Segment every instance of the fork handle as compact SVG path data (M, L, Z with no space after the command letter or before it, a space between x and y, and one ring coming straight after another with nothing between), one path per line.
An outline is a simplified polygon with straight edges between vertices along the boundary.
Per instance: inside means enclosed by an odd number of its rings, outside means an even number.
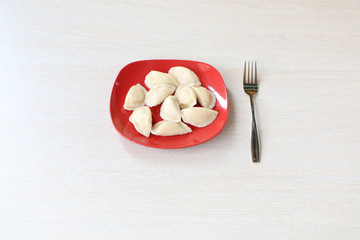
M250 99L250 100L252 115L252 124L251 141L251 145L252 161L255 162L259 162L259 141L257 129L255 117L254 104L253 97L251 94Z

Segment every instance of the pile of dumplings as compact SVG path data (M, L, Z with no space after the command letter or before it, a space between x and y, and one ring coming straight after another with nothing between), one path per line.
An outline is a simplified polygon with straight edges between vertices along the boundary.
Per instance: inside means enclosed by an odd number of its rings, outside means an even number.
M197 127L204 127L209 125L216 119L218 112L213 109L216 103L216 98L214 94L206 88L201 86L201 82L196 74L188 68L177 66L171 68L168 73L156 71L150 71L145 78L145 85L151 90L147 91L141 84L136 84L130 88L126 96L124 106L125 110L134 110L129 119L139 133L147 137L151 134L162 136L170 136L187 134L193 131L187 124ZM160 116L163 120L152 125L152 116L150 108L161 104ZM201 107L194 106L198 103Z

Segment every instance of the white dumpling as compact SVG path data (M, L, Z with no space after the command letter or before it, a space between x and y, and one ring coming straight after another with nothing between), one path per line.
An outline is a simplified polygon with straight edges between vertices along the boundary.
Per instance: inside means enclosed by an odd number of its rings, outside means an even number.
M174 122L164 121L160 121L154 125L151 131L152 134L160 136L168 136L181 135L186 134L192 132L192 129L182 122Z
M151 112L149 107L145 106L141 106L141 107L136 108L132 114L130 115L129 120L134 126L137 131L141 134L147 137L151 136L150 135L151 130L152 126L152 117Z
M127 110L133 110L140 106L143 106L144 104L145 97L147 92L145 88L142 85L138 84L131 87L128 92L125 99L124 108Z
M179 86L176 91L175 94L180 106L180 108L186 108L193 107L195 104L196 106L196 95L193 89L189 86Z
M162 104L160 110L160 115L162 119L173 122L180 122L181 120L181 113L179 104L176 97L174 96L168 96Z
M180 85L184 85L199 86L201 85L201 83L198 77L194 72L187 68L179 66L174 67L170 68L169 73L169 75L173 76L176 79Z
M216 118L218 114L218 112L214 110L206 108L200 107L194 107L192 108L182 109L181 112L183 121L186 123L190 124L197 127L204 127L212 123Z
M197 100L202 107L209 108L211 109L215 106L216 102L216 98L214 94L212 92L205 88L200 86L201 87L193 87L193 89L196 95L197 99Z
M174 85L164 84L158 84L160 85L156 85L150 89L146 95L145 100L145 104L151 107L156 106L160 104L170 95L174 92L176 88Z
M153 87L156 85L161 84L168 84L173 85L177 87L179 84L175 78L170 75L169 74L153 70L148 73L145 78L145 83L147 87L151 89Z

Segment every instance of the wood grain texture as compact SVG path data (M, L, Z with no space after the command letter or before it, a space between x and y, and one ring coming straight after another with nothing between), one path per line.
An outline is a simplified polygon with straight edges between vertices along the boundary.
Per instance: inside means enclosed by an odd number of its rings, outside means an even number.
M340 1L329 0L313 1L201 1L105 1L46 1L0 1L0 239L360 239L360 223L360 79L360 2L356 0ZM145 148L123 139L112 126L109 111L109 102L112 85L120 69L134 60L160 58L187 59L206 62L217 68L224 78L229 94L229 118L224 130L213 140L188 149L166 150ZM256 99L257 118L261 141L261 164L253 164L250 159L250 134L251 120L249 100L241 88L243 60L258 60L260 89Z

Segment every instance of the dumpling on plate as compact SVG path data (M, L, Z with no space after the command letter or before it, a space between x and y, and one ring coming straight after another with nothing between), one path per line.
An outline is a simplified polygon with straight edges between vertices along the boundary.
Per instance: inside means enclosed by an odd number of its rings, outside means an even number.
M168 96L164 101L161 106L160 111L160 117L165 120L173 122L180 122L181 120L181 113L179 104L176 97L174 96Z
M136 108L131 115L130 114L129 120L134 126L137 131L141 134L147 137L151 136L150 135L151 130L152 126L152 117L151 112L149 107L145 106L141 106L137 108Z
M154 86L147 92L145 99L145 104L151 107L156 106L160 104L170 95L175 91L176 87L177 86L166 84L159 84Z
M145 97L147 93L147 91L142 85L138 84L131 87L128 92L125 99L124 108L127 110L133 110L140 106L143 106L144 104Z
M205 88L201 86L197 87L193 87L193 89L196 95L197 100L202 107L208 108L213 109L216 103L216 98L214 94L212 92Z
M174 85L176 88L179 84L176 79L172 76L166 73L161 72L152 70L146 75L145 79L145 83L147 87L151 89L153 87L156 85L161 84L165 84Z
M196 106L196 95L193 89L189 86L179 86L176 91L175 94L180 106L180 108L186 108L193 107L195 104Z
M192 132L192 129L182 122L175 122L165 121L161 121L157 123L152 127L151 133L155 135L162 136L168 136L181 135L186 134Z
M216 118L218 114L218 112L214 110L208 108L198 107L193 107L191 108L181 109L182 118L184 122L192 125L198 127L204 127L212 123Z
M200 86L201 84L201 83L198 77L194 72L187 68L179 66L178 66L170 68L168 73L172 76L178 81L179 85L185 85L196 86Z

